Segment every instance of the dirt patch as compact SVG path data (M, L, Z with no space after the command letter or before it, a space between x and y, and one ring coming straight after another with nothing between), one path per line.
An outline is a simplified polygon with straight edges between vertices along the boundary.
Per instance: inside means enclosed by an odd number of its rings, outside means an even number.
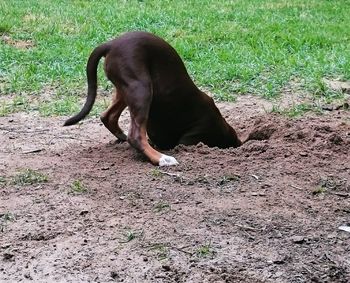
M350 94L350 81L343 81L337 80L323 79L324 83L331 89L337 91L345 93Z
M0 38L3 42L16 48L21 49L29 49L34 47L35 45L33 41L29 40L18 40L12 39L10 36L4 35L3 34Z
M265 113L261 104L250 101L248 97L234 104L218 104L224 115L243 137L250 135L250 140L240 148L223 150L202 145L188 147L180 146L167 153L176 157L181 165L169 168L157 168L148 163L126 143L118 144L97 119L87 119L78 127L62 128L64 118L42 118L25 114L17 114L0 118L0 229L0 282L32 281L37 282L282 282L350 282L350 233L337 228L350 225L350 111L331 111L322 116L310 116L292 120L281 116ZM17 184L14 177L29 168L47 176L47 180L31 184Z

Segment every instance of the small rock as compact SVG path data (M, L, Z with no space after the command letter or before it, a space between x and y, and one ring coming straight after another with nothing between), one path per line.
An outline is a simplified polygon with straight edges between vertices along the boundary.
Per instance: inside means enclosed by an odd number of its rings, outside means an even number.
M200 148L204 146L204 143L200 142L195 146L198 148Z
M331 105L323 105L321 108L323 109L321 110L332 111L334 110L334 107Z
M27 274L24 274L24 276L26 279L33 280L33 279L29 273L25 273Z
M338 229L343 231L348 232L350 233L350 226L347 226L343 225L338 228Z
M277 265L280 265L285 263L285 261L286 263L285 258L281 258L273 260L273 263Z
M14 260L14 254L6 253L3 254L3 259L6 261L10 261Z
M89 211L87 210L82 210L79 214L82 216L86 215L86 213L87 215Z
M119 278L119 274L115 271L111 271L111 274L110 274L113 279L118 279Z
M189 268L195 268L197 265L197 263L191 263L189 266Z
M171 269L169 265L162 265L163 270L166 271L170 271Z
M281 232L277 231L275 231L273 236L275 237L273 238L282 238L283 236Z
M12 244L4 244L0 247L3 249L6 249L12 246L10 245Z
M256 180L259 180L260 179L259 176L252 174L254 175L250 175Z
M338 145L342 144L343 140L344 139L340 138L342 137L336 134L333 134L329 139L329 141L333 143L334 144Z
M333 239L337 237L337 235L334 231L334 233L332 233L328 235L327 236L328 239Z
M308 155L308 153L306 152L299 152L299 155L303 157L307 157Z
M294 242L292 243L301 244L305 242L305 238L302 236L294 236L290 238L292 239L291 240Z
M197 151L200 155L201 154L205 155L210 153L208 149L203 148L202 150L202 148Z

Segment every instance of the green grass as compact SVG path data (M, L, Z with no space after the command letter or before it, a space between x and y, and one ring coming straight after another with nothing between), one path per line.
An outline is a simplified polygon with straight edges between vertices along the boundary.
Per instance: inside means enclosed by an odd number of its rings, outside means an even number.
M23 95L16 95L11 98L12 99L2 100L0 102L0 117L16 112L25 111L31 110L31 106L29 102L28 97Z
M307 102L302 102L304 103L294 104L288 108L281 108L277 105L273 105L272 109L271 110L272 113L276 113L292 118L300 117L301 116L307 112L321 113L322 109L317 105L313 103Z
M6 182L6 177L0 176L0 187L3 185L5 185L7 181Z
M120 243L127 243L134 240L134 239L142 237L144 233L143 230L134 230L128 229L124 231L122 235L122 240L121 238Z
M15 175L12 180L12 183L15 185L23 186L27 185L31 185L35 184L44 183L48 181L48 176L38 171L28 168L22 170Z
M164 176L164 175L159 169L155 168L150 170L150 175L155 178L160 178Z
M161 201L163 200L159 201L154 205L153 211L154 210L156 212L160 212L169 211L171 208L170 204L166 201Z
M0 213L0 232L4 232L6 227L7 226L9 222L11 222L15 221L16 218L14 214L8 211L4 212L6 213Z
M218 185L221 186L225 185L231 182L235 182L240 180L240 176L232 174L228 174L223 176L222 176L218 182Z
M137 30L144 30L152 32L164 38L174 46L184 60L190 74L199 86L209 90L220 100L234 100L236 95L249 93L271 98L278 96L283 88L291 81L299 81L304 90L317 99L331 100L340 94L330 90L322 82L323 78L339 78L343 80L350 80L350 0L297 0L289 1L285 0L189 1L155 1L91 1L7 0L0 2L0 34L12 40L0 39L0 94L22 94L41 97L47 88L53 89L50 100L36 106L43 115L60 115L74 113L80 106L78 96L85 96L86 81L85 74L85 67L88 56L95 46L126 31ZM0 114L5 115L13 111L32 110L34 107L21 107L0 103ZM111 86L102 75L102 68L100 68L100 90L109 90ZM23 42L29 43L27 48L20 47Z
M75 194L82 194L87 192L88 191L85 185L79 180L74 180L70 186L70 193Z
M314 195L325 195L323 194L327 193L327 188L323 187L318 187L316 188L312 191L313 196Z
M215 252L212 248L210 244L206 244L201 246L196 249L196 253L197 257L203 258L208 257L213 257L215 253Z
M169 249L165 244L159 243L154 243L156 244L152 244L149 248L149 251L152 251L155 255L158 260L163 260L168 259L169 255Z

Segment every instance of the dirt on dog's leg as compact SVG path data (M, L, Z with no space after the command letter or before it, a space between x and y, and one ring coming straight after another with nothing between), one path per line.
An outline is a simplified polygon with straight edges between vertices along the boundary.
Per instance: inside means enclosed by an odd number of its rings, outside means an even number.
M126 141L127 137L125 133L120 128L118 122L120 116L123 111L126 107L127 106L121 94L115 89L111 104L105 112L103 112L101 116L101 120L107 129L115 136L121 141Z

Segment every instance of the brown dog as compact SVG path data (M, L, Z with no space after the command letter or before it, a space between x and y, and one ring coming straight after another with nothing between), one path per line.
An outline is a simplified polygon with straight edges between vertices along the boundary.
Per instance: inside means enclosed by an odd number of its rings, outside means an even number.
M101 57L105 57L104 69L107 77L115 86L115 92L112 103L109 107L101 116L101 120L110 132L122 141L127 141L135 148L146 155L153 164L161 166L178 164L175 158L161 153L150 146L147 136L155 146L161 149L169 149L179 144L192 145L202 142L211 147L216 146L222 148L241 146L241 142L233 128L223 118L211 98L197 88L189 76L181 59L175 50L166 42L157 36L144 32L130 32L97 47L90 56L87 65L88 96L85 104L79 113L65 122L65 126L75 124L84 118L90 111L94 103L97 93L97 66ZM123 133L118 124L118 120L122 112L128 105L132 122L128 136Z

